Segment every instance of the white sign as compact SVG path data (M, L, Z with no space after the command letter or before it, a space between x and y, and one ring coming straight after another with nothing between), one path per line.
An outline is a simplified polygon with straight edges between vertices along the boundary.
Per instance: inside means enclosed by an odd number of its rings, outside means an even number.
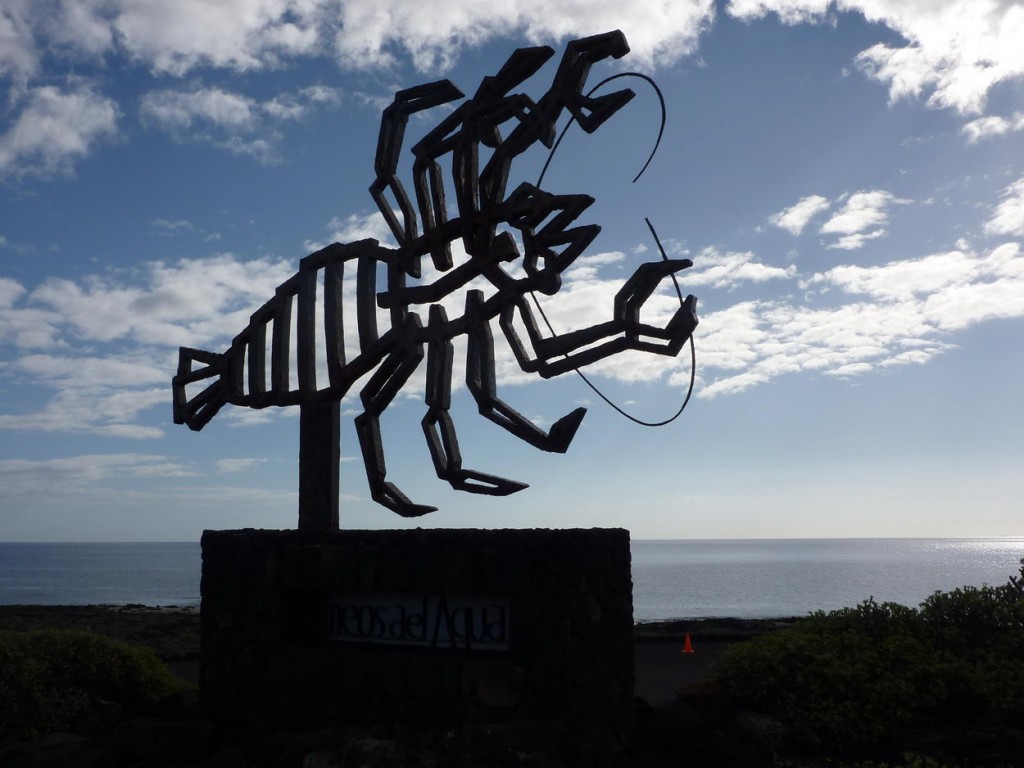
M507 600L475 597L453 597L441 595L363 595L332 595L329 606L329 638L335 641L499 651L508 651L509 609Z

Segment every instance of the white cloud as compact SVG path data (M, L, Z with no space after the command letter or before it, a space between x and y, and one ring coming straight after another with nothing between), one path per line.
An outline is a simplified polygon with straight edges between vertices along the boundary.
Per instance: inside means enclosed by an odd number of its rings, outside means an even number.
M751 302L701 318L700 360L706 382L697 392L702 399L740 392L783 375L801 372L805 374L849 375L854 371L863 373L903 352L903 343L938 333L936 329L923 325L914 313L899 305L857 302L827 309L818 309L779 302ZM928 349L934 354L946 346L933 339ZM727 374L714 376L717 369Z
M186 220L170 220L161 218L157 218L151 222L152 226L156 228L160 234L167 236L171 236L181 232L194 232L196 228L192 223Z
M694 267L680 274L680 278L688 286L699 286L706 285L716 288L731 289L744 282L762 283L767 281L793 278L796 274L795 264L784 268L775 267L758 262L753 252L729 252L721 253L713 248L706 248L693 258Z
M743 19L761 18L770 13L776 13L783 23L792 25L800 23L821 21L827 14L834 0L730 0L727 10L730 14Z
M32 376L38 380L53 384L65 383L83 388L94 386L108 386L114 383L133 386L162 383L166 380L166 369L150 360L144 354L130 357L107 357L63 356L35 354L18 358L11 363L14 370L23 374Z
M6 492L21 490L38 493L40 487L79 487L112 478L151 477L185 477L197 474L184 465L171 461L166 456L132 453L113 454L90 454L64 458L41 460L0 460L0 472Z
M244 428L271 423L280 412L288 409L260 409L236 408L232 407L222 413L219 417L223 423L232 428Z
M870 372L873 368L872 364L866 363L850 363L826 372L826 375L838 377L846 377L855 376L864 373Z
M939 296L970 292L978 293L1003 294L1007 289L1020 288L1024 275L1024 259L1018 244L1008 243L995 248L985 256L959 251L930 255L919 259L898 261L876 267L842 266L812 276L804 285L825 283L852 294L865 294L877 300L904 302L918 300L936 301ZM954 321L932 317L931 321L944 326L972 322L971 318L988 318L993 315L981 305L971 308L962 320ZM1024 293L1018 305L1024 309Z
M41 305L60 316L61 322L77 338L88 341L108 342L117 339L131 339L139 343L173 347L184 344L220 342L244 326L249 314L271 296L275 288L296 269L295 262L263 258L243 262L228 254L201 259L184 259L172 264L154 262L147 265L142 284L94 276L87 277L78 282L53 277L31 292L28 299L32 304Z
M639 265L639 259L625 259L621 253L596 254L582 264L580 269L570 269L565 274L562 288L554 297L543 297L541 302L554 330L561 333L610 321L615 295L625 280ZM780 268L761 263L749 252L719 252L711 247L692 257L695 266L678 274L683 294L703 285L730 291L746 283L793 279L796 274L795 266ZM684 369L687 382L689 375L689 356L670 358L643 352L624 352L590 365L586 371L627 382L653 382L663 379L674 371ZM679 308L679 301L670 278L664 278L658 290L644 303L641 312L642 322L663 327ZM498 353L499 380L505 383L526 383L537 380L535 376L523 373L511 355ZM700 357L702 370L706 364L707 352L704 337L706 329L702 318L701 323Z
M118 111L112 100L96 93L88 86L80 86L77 90L69 91L52 86L42 86L29 92L25 99L27 103L8 130L0 136L0 178L27 175L47 176L69 172L74 162L86 156L97 142L116 136Z
M14 302L26 294L26 289L17 281L13 279L4 277L0 277L0 309L13 307Z
M630 63L634 67L670 63L694 51L700 35L714 19L714 3L709 0L671 0L630 4L628 8L615 0L597 0L584 4L576 2L553 4L544 0L525 0L512 4L484 4L460 0L447 0L437 3L411 3L404 0L350 0L340 5L341 30L335 35L335 46L339 56L346 65L359 68L385 66L393 62L398 49L408 54L419 70L435 72L450 67L462 48L478 45L494 37L523 37L534 43L557 41L569 37L579 37L621 28L631 45Z
M842 208L823 224L819 231L825 235L833 234L842 236L827 247L832 248L854 250L860 248L865 241L886 235L884 227L888 221L888 207L893 204L903 204L910 201L897 198L891 193L883 190L853 192L846 200Z
M1024 176L1004 189L1001 201L990 219L985 223L984 228L985 233L991 236L1006 235L1014 236L1015 235L1024 236Z
M769 217L770 223L789 232L795 236L799 236L805 227L815 215L828 209L831 203L827 198L819 195L811 195L800 199L796 204Z
M934 254L912 260L898 261L878 267L840 266L802 280L799 287L824 286L839 290L838 304L828 307L761 301L744 302L701 318L699 346L704 383L697 393L704 398L735 393L770 381L781 375L800 372L849 377L910 364L921 365L950 348L949 333L991 320L1024 317L1024 254L1018 244L1009 242L983 254L958 251ZM688 373L680 370L670 380L678 384Z
M86 433L103 437L126 437L132 439L150 439L163 436L163 429L133 423L141 411L162 402L166 404L168 400L167 389L153 390L145 402L134 401L133 408L116 408L115 403L125 400L110 388L97 391L82 391L68 390L59 392L38 411L21 414L0 414L0 431L5 430L47 432Z
M566 38L623 28L632 46L631 67L649 67L671 63L695 50L701 33L714 21L714 0L652 0L627 8L614 0L595 0L584 7L577 2L554 6L543 0L498 6L461 0L414 4L403 0L189 0L5 0L0 7L0 86L9 85L7 104L28 104L0 141L0 178L29 174L48 175L66 171L95 148L99 139L114 135L119 106L87 89L60 90L51 83L82 64L101 73L125 59L158 76L184 77L200 68L233 73L288 66L296 60L333 53L343 68L367 69L388 66L398 58L408 58L422 71L448 68L463 50L499 37L560 45ZM160 90L142 98L142 117L181 138L190 138L268 163L278 162L283 138L273 127L282 121L303 119L311 107L338 104L339 90L316 84L260 102L217 86L194 91ZM46 76L46 83L31 91L32 82Z
M849 234L861 232L872 227L884 224L887 220L887 214L886 207L892 198L890 193L879 190L859 192L850 195L842 209L834 215L821 227L820 232L824 234Z
M86 156L100 139L116 135L117 105L87 85L55 86L51 82L32 88L32 80L73 70L79 62L105 67L107 56L116 51L158 73L181 75L202 64L237 71L274 66L294 57L313 55L322 49L331 20L328 14L334 0L177 0L174 4L144 0L5 0L0 9L0 86L6 80L10 90L5 101L19 111L0 140L0 178L27 174L48 176L69 171L73 163ZM162 90L143 99L143 115L163 127L184 132L194 121L227 133L215 142L235 152L273 160L276 136L245 136L265 121L295 120L304 117L311 105L338 104L339 90L315 84L261 103L215 88L190 94Z
M269 116L277 120L298 120L307 114L307 107L293 98L277 97L263 103L261 106L262 110Z
M48 55L59 55L75 61L88 57L99 57L113 46L113 35L109 22L104 16L109 0L5 0L0 7L0 78L8 74L12 79L12 94L20 94L30 80L38 76L43 68L43 59Z
M155 261L137 273L122 274L120 283L111 277L88 276L78 282L52 278L30 292L11 279L0 279L0 344L11 344L22 349L47 350L8 359L3 370L22 385L55 392L37 411L0 413L0 429L75 432L131 438L160 437L164 429L136 423L143 411L158 406L169 408L170 388L178 345L222 347L248 322L249 314L272 295L276 287L295 271L295 263L264 259L242 262L227 254L206 259L182 260L172 265Z
M333 242L350 243L365 239L376 239L382 245L389 247L395 247L394 237L384 218L378 211L367 214L352 214L342 219L338 217L332 217L327 226L330 233L326 242L310 240L304 241L304 248L311 252L316 251Z
M854 233L842 236L826 247L830 249L849 250L857 250L861 248L865 242L885 236L888 233L883 229L878 229L867 232L859 233Z
M303 119L314 105L335 105L341 100L338 90L316 86L302 89L294 94L285 94L263 101L215 87L200 88L192 90L161 90L148 92L140 99L140 115L147 124L154 125L170 133L178 139L212 143L236 154L249 155L265 162L274 162L277 158L277 145L281 138L275 127L280 122Z
M217 472L222 474L229 473L243 472L267 462L265 458L227 458L214 461L214 465Z
M148 439L161 437L164 433L162 429L135 423L142 411L160 405L169 406L169 388L165 386L141 390L119 387L118 382L111 382L106 386L82 387L73 381L49 382L60 389L40 410L23 413L0 413L0 431L7 430L73 433L86 433L104 437L115 437L135 439Z
M134 0L112 0L112 23L121 44L133 56L145 62L159 72L181 75L200 65L243 71L277 65L285 57L312 53L317 49L319 12L329 3L312 0L178 0L172 3Z
M988 138L1022 130L1024 130L1024 112L1016 112L1009 119L999 116L987 116L971 121L963 126L962 131L967 137L969 143L973 144Z
M626 256L620 252L608 252L579 257L563 275L564 279L571 281L584 281L598 278L601 270L611 265L622 264Z
M839 288L848 293L865 294L883 300L909 301L916 297L925 296L958 284L969 282L979 271L979 262L968 254L958 251L937 254L914 260L903 260L876 267L865 267L854 265L843 265L813 276L799 284L802 289L823 284Z
M37 74L45 46L37 41L44 36L77 55L101 56L115 47L158 73L182 76L202 65L241 72L280 66L295 57L321 54L329 44L346 67L367 68L390 64L401 51L422 71L435 71L450 65L464 47L476 46L495 37L523 37L534 42L551 42L619 28L625 32L633 50L632 63L644 66L668 63L695 50L699 36L715 17L713 0L670 0L626 7L613 0L593 0L584 7L576 3L553 5L542 0L500 5L451 0L430 4L391 0L257 0L178 0L172 3L149 0L78 0L74 1L7 0L0 19L0 72L15 72L25 79Z
M251 128L255 122L256 104L254 100L239 94L227 92L218 88L205 88L195 91L155 91L145 94L140 103L140 112L144 119L151 120L167 130L178 131L190 129L195 122L206 123L221 128L238 130Z
M824 0L731 0L727 11L743 19L761 18L770 12L777 13L782 21L789 24L830 19L833 11L861 13L869 22L884 24L901 35L908 43L903 46L877 44L861 52L856 59L858 66L868 75L888 84L891 99L926 96L929 106L954 109L962 113L977 113L983 108L988 94L996 84L1019 78L1024 72L1024 6L1016 2L999 2L995 0L839 0L833 4Z
M40 65L40 55L35 45L30 16L31 0L9 0L0 7L0 76L9 75L23 83L31 76L35 75Z
M1024 317L1024 255L1017 243L1005 243L978 255L964 242L962 248L873 267L842 265L799 279L795 266L777 267L760 262L754 254L705 249L694 256L695 266L680 274L684 290L703 285L729 291L748 283L779 281L785 293L820 289L802 300L748 301L702 314L698 343L703 397L742 391L790 373L851 377L911 364L923 364L950 347L949 333L990 319ZM248 323L249 316L295 269L295 263L260 259L245 263L224 255L167 264L158 261L122 275L49 281L31 291L12 279L0 279L0 324L24 330L31 312L43 313L46 347L8 359L3 369L6 379L53 395L34 411L0 414L0 430L61 431L134 438L159 437L164 429L142 422L149 408L169 408L168 385L179 343L219 351ZM545 309L559 333L609 320L615 293L636 264L619 252L582 257L566 274L562 291L544 301ZM668 380L673 385L689 378L688 359L636 353L619 356L593 365L594 372L624 381ZM644 305L644 322L663 325L679 306L668 279ZM496 332L498 378L505 386L538 380L520 370ZM377 214L330 223L348 241L383 226ZM223 423L240 425L275 418L285 410L230 409ZM868 215L832 225L838 231L862 227ZM461 295L445 301L451 317L462 311ZM240 471L250 464L233 460L218 467L220 471ZM415 376L407 389L420 397L423 381ZM463 352L460 346L454 380L459 387ZM424 282L437 277L425 260ZM18 344L16 334L3 334L3 344ZM494 290L481 280L472 285Z
M0 77L11 81L11 102L28 97L30 82L54 64L83 61L103 67L111 55L122 55L156 73L182 77L202 66L233 73L284 66L295 60L334 52L344 68L368 69L391 66L398 58L409 58L421 71L434 73L451 67L462 51L502 37L560 46L565 39L617 28L624 30L632 49L628 62L634 68L665 66L695 52L701 35L715 20L714 0L652 0L627 6L613 0L556 4L535 0L499 6L459 0L414 4L404 0L187 0L6 0L0 12ZM751 20L775 12L787 24L826 20L837 23L841 13L856 12L899 33L908 41L904 46L874 45L856 58L863 71L888 85L892 98L927 96L930 105L978 113L992 87L1024 75L1024 6L982 0L735 0L727 8L735 16ZM227 149L266 162L276 161L281 138L272 128L281 121L301 119L313 104L337 104L337 90L315 85L261 102L214 86L193 92L160 90L143 98L142 112L153 124ZM69 95L48 84L36 89L22 116L0 140L0 174L65 172L103 137L114 135L117 109L112 101L80 89L75 95L89 103L76 105L74 120L53 116L54 135L40 140L36 113L62 93L65 109L72 109ZM1015 129L1013 119L997 118L964 126L970 140ZM799 217L776 225L796 228Z
M336 105L340 103L342 94L340 89L319 85L315 85L301 89L300 95L311 103L316 104L323 104Z
M266 118L276 121L297 120L307 116L311 105L323 104L335 105L340 102L340 90L321 86L301 88L295 93L283 93L273 98L261 101L216 87L199 88L194 90L166 90L152 91L144 95L140 102L140 112L144 119L151 121L168 131L179 132L210 126L232 132L254 130Z
M114 34L108 20L104 15L104 5L108 0L59 0L53 16L44 15L40 24L51 46L55 44L78 55L100 56L114 46ZM35 0L36 5L45 7L46 3Z
M58 332L59 316L49 311L19 306L19 301L27 295L27 290L18 282L10 278L0 278L0 339L23 349L46 348L55 345Z

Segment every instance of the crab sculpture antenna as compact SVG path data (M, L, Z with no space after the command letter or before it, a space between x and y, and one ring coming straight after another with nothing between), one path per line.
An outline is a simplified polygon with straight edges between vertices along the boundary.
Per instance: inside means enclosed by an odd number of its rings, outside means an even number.
M225 404L255 408L298 405L300 410L299 528L327 531L338 527L339 402L359 381L361 412L353 420L372 499L401 516L417 517L437 508L413 501L389 478L380 419L416 370L425 364L425 414L420 424L437 477L456 490L499 497L524 490L526 483L464 466L451 408L455 337L466 337L466 386L483 417L541 451L565 452L587 411L576 407L545 430L506 403L499 394L494 336L497 327L522 369L547 379L629 349L675 357L697 327L696 298L688 295L663 325L644 322L640 311L666 279L693 265L686 258L641 264L613 298L608 321L565 333L541 334L527 297L535 292L557 295L563 274L599 235L599 225L576 223L594 200L586 194L554 194L527 182L507 191L513 163L536 144L553 149L558 122L565 112L588 133L595 131L635 96L629 88L598 96L584 91L591 67L602 60L620 58L630 51L622 32L615 31L569 42L547 91L536 101L517 90L555 54L548 46L519 49L468 98L447 79L399 91L382 116L369 192L398 244L392 249L371 240L333 244L302 259L295 275L283 282L222 354L182 347L173 386L174 421L200 431ZM411 148L413 197L408 194L398 174L407 125L411 115L463 99ZM356 344L346 344L342 311L346 267L355 270ZM461 291L462 309L451 317L441 302ZM435 268L428 280L422 280L421 258L429 255ZM467 257L455 264L451 245L461 242ZM386 327L378 327L377 308L389 311ZM454 190L454 211L450 211L446 191ZM317 301L323 301L322 324L318 321ZM450 180L441 163L449 158ZM481 168L481 146L489 153Z

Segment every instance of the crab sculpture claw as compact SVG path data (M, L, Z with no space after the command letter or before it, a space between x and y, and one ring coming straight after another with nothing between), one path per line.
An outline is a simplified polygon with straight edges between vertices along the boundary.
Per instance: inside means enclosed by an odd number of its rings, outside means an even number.
M689 294L663 328L641 321L641 310L657 289L663 279L692 266L690 259L677 259L641 264L616 295L614 305L614 315L624 321L624 334L630 348L651 351L663 350L667 346L644 340L648 338L668 341L667 350L678 351L694 331L698 323L696 312L696 297Z

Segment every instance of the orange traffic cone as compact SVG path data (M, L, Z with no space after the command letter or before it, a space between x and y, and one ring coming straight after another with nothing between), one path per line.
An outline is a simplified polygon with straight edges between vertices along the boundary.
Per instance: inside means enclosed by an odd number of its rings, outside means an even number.
M690 635L689 633L685 633L684 646L681 653L691 654L695 652L692 646Z

